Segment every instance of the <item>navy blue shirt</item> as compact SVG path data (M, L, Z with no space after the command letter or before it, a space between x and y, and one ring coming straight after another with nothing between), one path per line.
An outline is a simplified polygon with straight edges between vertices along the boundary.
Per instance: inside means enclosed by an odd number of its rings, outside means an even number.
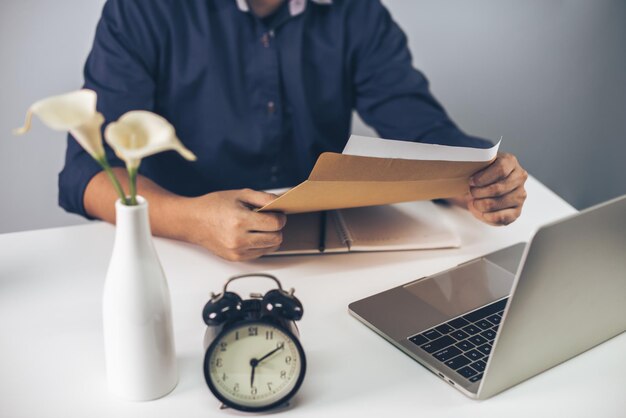
M97 27L93 46L84 69L85 87L97 91L97 108L110 123L129 110L144 109L159 113L174 125L179 138L199 159L195 162L187 161L172 151L145 158L139 172L173 193L194 197L214 191L247 187L261 189L292 186L306 179L320 153L327 151L341 152L350 134L353 109L384 138L480 147L489 145L486 141L466 135L458 129L429 91L425 76L413 68L406 37L379 0L343 0L323 1L289 0L270 18L259 19L234 0L108 0ZM83 196L87 183L101 168L69 137L65 165L59 176L59 203L65 210L87 216L83 204ZM107 147L107 153L112 166L122 164ZM303 10L293 13L298 4Z

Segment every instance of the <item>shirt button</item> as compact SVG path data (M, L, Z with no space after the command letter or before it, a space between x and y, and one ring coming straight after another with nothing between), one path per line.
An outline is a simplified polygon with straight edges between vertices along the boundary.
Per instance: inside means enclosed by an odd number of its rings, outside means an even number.
M261 41L262 45L266 48L269 48L270 44L270 39L269 41L270 35L271 34L265 33L261 36Z
M270 170L272 174L273 173L274 174L278 172L278 166L274 165L275 166L272 166Z
M273 175L270 178L271 182L275 183L275 181L276 183L278 179L277 176Z
M268 114L273 114L275 111L275 103L273 101L269 101L267 104L267 108Z

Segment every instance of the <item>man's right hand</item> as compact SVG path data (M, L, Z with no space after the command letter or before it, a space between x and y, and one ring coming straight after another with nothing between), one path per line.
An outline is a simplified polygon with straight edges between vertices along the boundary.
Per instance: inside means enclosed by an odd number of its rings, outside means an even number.
M267 193L246 189L215 192L198 197L185 199L184 218L186 240L204 247L222 258L232 261L241 261L254 259L278 249L282 241L282 229L286 223L286 216L281 213L264 213L254 212L255 208L262 207L274 200L277 196Z
M189 242L200 245L219 256L228 260L239 261L254 259L278 249L282 241L282 229L286 222L286 216L281 213L258 213L253 210L272 202L278 196L248 189L216 192L193 198L179 196L166 190L142 175L138 175L137 180L138 191L149 203L151 229L155 235ZM91 179L85 191L84 200L85 209L88 214L111 223L115 223L115 203L117 195L105 173L101 171ZM128 190L127 172L122 167L112 168L124 188Z

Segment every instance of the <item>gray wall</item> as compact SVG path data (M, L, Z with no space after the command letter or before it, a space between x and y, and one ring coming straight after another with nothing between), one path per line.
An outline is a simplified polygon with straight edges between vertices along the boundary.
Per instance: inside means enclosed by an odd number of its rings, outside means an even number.
M92 42L94 31L104 0L0 0L0 194L2 201L0 208L0 233L75 224L85 222L77 216L67 214L57 206L57 175L63 165L65 145L65 134L48 130L38 121L34 122L32 131L24 137L13 137L10 130L22 124L25 112L29 105L41 98L79 88L82 84L82 68Z
M445 0L385 0L395 18L408 34L415 64L427 74L435 94L462 128L472 134L493 138L505 136L503 149L515 153L529 171L575 206L581 208L626 192L626 176L622 161L626 155L626 1L620 0ZM15 138L10 135L11 128L19 126L28 105L39 98L77 88L81 85L82 66L89 49L103 0L0 0L0 190L0 233L81 223L81 218L66 214L57 207L57 174L63 165L64 134L48 131L38 122L28 137ZM356 119L354 132L365 133L369 130Z

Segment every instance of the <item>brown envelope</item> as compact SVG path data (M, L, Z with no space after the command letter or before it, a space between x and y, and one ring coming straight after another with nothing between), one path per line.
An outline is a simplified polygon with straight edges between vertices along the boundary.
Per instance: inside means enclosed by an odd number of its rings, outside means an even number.
M469 176L489 165L492 161L472 162L412 160L355 156L328 152L320 155L308 179L259 210L263 212L272 211L284 212L288 214L366 206L389 204L410 201L454 197L466 193L469 189Z

